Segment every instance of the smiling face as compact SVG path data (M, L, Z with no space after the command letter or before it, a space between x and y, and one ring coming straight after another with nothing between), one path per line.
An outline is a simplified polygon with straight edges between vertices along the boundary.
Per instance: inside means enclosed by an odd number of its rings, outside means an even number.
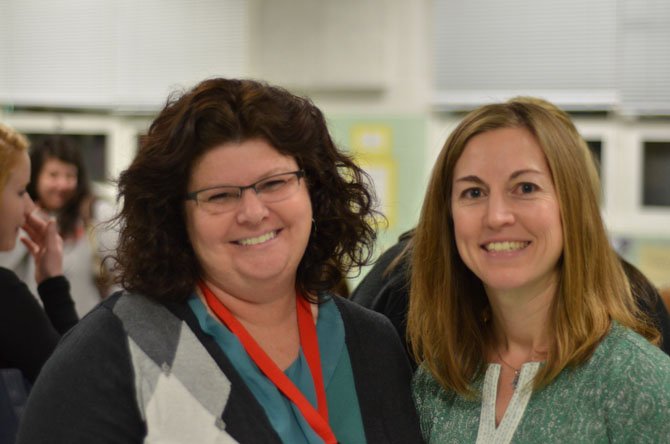
M502 128L479 134L469 141L454 168L451 204L455 239L460 257L470 270L481 279L489 294L511 291L541 292L556 284L558 272L557 265L562 253L563 239L559 204L550 170L542 150L530 132L523 128Z
M298 190L285 199L277 202L263 203L252 189L245 190L236 209L218 214L214 214L193 200L186 201L185 208L187 233L207 282L230 292L260 284L274 284L294 287L296 272L305 250L310 236L312 220L312 207L305 179L300 179ZM237 143L227 143L207 151L193 166L188 187L189 192L221 185L247 186L272 175L296 171L300 168L294 158L281 154L264 140L255 139Z
M11 169L5 185L0 192L0 240L0 251L5 251L12 250L15 245L19 229L24 223L27 216L34 206L26 190L28 184L30 179L30 160L26 152L22 152L18 154L19 157Z
M77 183L78 171L76 166L53 157L47 159L44 163L37 179L36 190L38 203L47 210L52 211L57 211L63 208L74 195L77 187Z

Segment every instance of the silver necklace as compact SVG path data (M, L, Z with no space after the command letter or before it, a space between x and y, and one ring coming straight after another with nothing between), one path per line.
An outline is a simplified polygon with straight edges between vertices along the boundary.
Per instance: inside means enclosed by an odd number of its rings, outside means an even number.
M499 351L497 349L496 352L501 362L508 367L513 370L514 374L514 377L512 382L512 386L514 390L516 390L518 385L520 374L520 369L518 369L507 363L502 357Z

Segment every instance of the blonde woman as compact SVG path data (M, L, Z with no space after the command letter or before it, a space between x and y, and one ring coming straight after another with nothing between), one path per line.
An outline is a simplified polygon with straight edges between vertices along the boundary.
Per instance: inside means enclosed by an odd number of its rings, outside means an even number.
M414 379L414 396L426 442L665 442L670 434L670 358L653 345L659 333L636 306L618 258L610 246L600 214L598 176L588 148L567 115L554 106L539 99L518 98L505 103L485 106L470 113L448 138L434 169L415 236L408 329L415 354L423 362Z

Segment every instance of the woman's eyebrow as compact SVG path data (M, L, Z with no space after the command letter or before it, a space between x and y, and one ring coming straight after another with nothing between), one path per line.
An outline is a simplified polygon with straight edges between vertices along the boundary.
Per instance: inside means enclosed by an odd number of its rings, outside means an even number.
M465 176L458 178L454 181L455 183L462 182L470 182L479 184L484 185L485 183L482 179L475 175L467 175L469 176Z
M528 169L524 169L513 172L510 176L510 179L515 179L522 175L526 174L530 174L543 175L544 173L545 172L536 169L530 168Z

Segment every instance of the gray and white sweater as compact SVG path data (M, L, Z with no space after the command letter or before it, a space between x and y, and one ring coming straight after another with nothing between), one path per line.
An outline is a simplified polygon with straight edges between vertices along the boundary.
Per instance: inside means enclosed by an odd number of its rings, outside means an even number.
M143 296L117 293L95 309L64 337L55 353L45 366L32 391L19 432L18 443L135 443L144 442L235 443L281 443L262 408L213 338L202 331L195 316L186 303L159 304ZM410 392L411 371L397 335L387 318L333 295L345 326L345 341L350 357L367 443L420 443L421 439L417 419Z

